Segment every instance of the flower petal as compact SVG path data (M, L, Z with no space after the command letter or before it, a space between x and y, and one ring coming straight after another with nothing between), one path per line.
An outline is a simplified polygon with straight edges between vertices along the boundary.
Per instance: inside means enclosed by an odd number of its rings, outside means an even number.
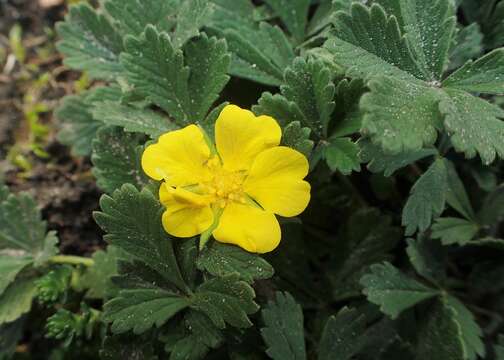
M145 173L150 177L156 180L160 180L165 179L170 186L183 186L195 184L203 180L207 179L209 175L208 170L204 165L210 156L210 150L204 139L202 131L196 125L190 125L182 129L173 131L162 135L156 144L149 145L145 150L142 156L142 167Z
M161 203L167 208L162 217L162 221L165 231L174 236L181 237L191 237L199 234L205 231L213 224L214 218L213 212L206 197L181 188L171 188L164 183L160 186L159 195Z
M276 120L268 116L261 116L257 117L251 112L234 105L227 105L220 114L215 125L215 135L217 151L220 155L225 168L230 171L246 170L250 167L255 156L266 149L276 146L280 143L281 135L281 129Z
M226 206L220 219L219 224L213 234L214 238L220 242L233 244L237 245L250 252L259 253L264 253L272 251L278 246L281 236L281 232L279 224L274 214L252 206L236 203L231 203Z
M243 185L245 192L260 204L264 209L285 217L291 217L300 214L308 205L310 198L310 184L302 180L308 173L309 165L305 156L293 149L287 147L280 146L263 151L258 155L253 163L248 176Z

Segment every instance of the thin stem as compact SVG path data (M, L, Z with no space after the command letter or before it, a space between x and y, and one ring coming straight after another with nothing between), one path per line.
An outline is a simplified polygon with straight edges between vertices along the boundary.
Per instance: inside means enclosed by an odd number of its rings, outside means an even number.
M67 255L58 255L51 257L49 261L52 263L61 264L82 265L88 267L90 267L94 265L94 261L93 259L84 257Z

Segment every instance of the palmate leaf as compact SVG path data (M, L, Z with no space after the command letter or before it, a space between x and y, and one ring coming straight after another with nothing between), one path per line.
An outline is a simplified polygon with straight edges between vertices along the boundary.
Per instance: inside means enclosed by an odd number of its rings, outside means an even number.
M212 14L213 9L208 0L185 0L179 6L179 10L177 16L177 24L172 38L174 46L178 48L182 46L191 38L197 36L201 27L207 24Z
M461 180L456 171L455 166L451 161L447 160L445 162L447 173L448 188L447 197L447 203L467 219L476 222L476 216L471 204L469 197Z
M389 154L383 151L381 147L372 143L368 138L361 138L357 143L360 148L359 157L362 162L367 163L367 169L374 173L379 173L383 172L384 176L388 177L398 170L406 166L424 158L435 155L439 152L435 149L422 149L414 151L407 151L394 154Z
M191 307L196 310L202 312L211 319L215 326L220 329L226 328L226 323L237 328L247 328L253 325L248 316L256 312L260 307L253 301L255 293L252 287L245 282L241 281L237 274L232 274L209 280L198 286L191 300Z
M41 214L34 199L28 193L20 193L15 195L11 194L0 205L0 258L5 258L6 262L1 265L8 269L11 275L2 280L4 289L8 279L14 280L13 275L32 262L36 267L45 264L51 256L55 255L58 251L57 246L57 239L53 231L47 233L47 223L41 219ZM7 257L13 257L8 260Z
M188 307L196 311L206 314L218 328L224 328L227 324L240 328L248 327L252 324L247 316L259 309L253 300L255 296L254 290L235 273L218 278L209 279L191 290L181 273L174 250L172 240L164 231L161 222L162 207L152 193L147 190L139 191L129 184L115 191L112 196L103 196L100 202L102 211L94 214L96 221L107 233L104 237L107 242L127 252L132 259L130 263L120 262L119 276L112 280L120 289L119 294L105 304L105 319L112 323L112 330L116 333L122 333L131 330L138 334L146 331L155 325L160 327L180 311Z
M306 359L306 354L304 336L304 325L302 308L289 293L285 293L277 292L274 301L270 301L266 307L262 309L262 316L265 323L265 327L261 329L261 334L268 347L266 352L273 360L302 360Z
M307 24L308 12L310 4L310 0L265 0L266 4L268 4L280 18L289 32L291 33L297 43L301 43L304 39Z
M139 94L164 110L180 125L203 121L210 108L229 78L226 74L229 60L225 42L213 38L209 38L204 34L187 45L185 61L183 52L174 48L167 33L160 33L152 26L148 26L139 38L128 36L125 41L125 52L121 54L121 62L126 70L126 78Z
M443 245L458 244L462 246L468 243L476 234L479 230L479 225L473 222L464 219L448 217L444 218L443 217L436 220L432 227L432 237L435 239L440 239Z
M504 143L502 140L504 136L504 110L482 99L473 96L463 91L447 88L445 92L449 95L439 103L440 111L445 115L444 124L446 129L451 136L451 142L456 150L465 153L466 157L471 158L479 154L484 164L490 164L495 158L497 154L500 158L504 157Z
M84 274L80 277L79 284L79 290L86 289L86 298L95 299L104 299L116 294L118 289L114 285L111 280L112 277L118 274L117 264L120 258L121 259L129 258L126 254L114 246L108 246L106 250L99 250L93 253L92 258L94 262L94 265L88 268Z
M277 26L273 26L265 22L258 23L253 19L254 9L253 4L245 0L238 1L220 0L213 0L216 8L208 25L210 31L219 37L226 39L229 50L232 54L232 59L229 70L232 75L268 85L279 86L283 81L283 73L285 68L290 65L295 56L292 46L282 30Z
M345 67L349 76L367 78L371 76L384 75L413 82L417 81L415 77L421 79L423 75L412 55L407 42L401 34L396 18L388 16L380 5L375 4L369 8L354 2L349 13L343 12L337 13L334 23L335 29L334 33L324 45L334 62Z
M348 175L355 171L360 171L360 160L358 155L359 151L359 146L349 138L336 138L328 140L330 141L324 148L324 156L330 169L333 171L339 170L343 175Z
M96 135L96 133L103 123L94 119L92 112L93 106L102 101L118 101L121 96L121 90L115 86L109 87L98 87L80 94L65 97L62 103L56 111L56 116L61 123L61 127L58 136L58 140L64 144L70 146L73 154L79 156L83 156L90 155L92 148L92 142Z
M368 301L380 306L381 311L389 316L393 319L397 318L403 311L419 303L440 294L437 290L430 288L407 276L389 263L371 265L371 272L361 278L360 283L364 288L363 292L367 297Z
M455 320L459 323L466 352L468 360L474 360L479 357L484 358L486 353L485 346L482 341L483 331L476 322L473 315L466 307L466 306L453 296L448 296L446 299L446 305L452 307L455 312Z
M410 195L403 210L402 219L402 225L406 227L406 235L411 235L417 230L424 231L429 227L433 219L437 218L441 214L445 207L446 199L446 194L448 186L446 165L445 160L440 158L435 161L424 174L420 177L412 188Z
M144 148L140 144L145 141L142 135L131 133L125 133L121 128L115 127L103 127L97 133L96 139L93 142L93 152L91 160L94 166L92 171L97 180L97 185L107 193L111 193L126 183L134 184L137 188L141 188L149 183L141 167L141 154Z
M300 121L293 121L286 126L283 130L282 137L282 145L290 147L302 153L308 158L310 155L314 145L314 141L310 140L311 129L306 127L302 127Z
M253 283L257 279L267 279L274 275L274 269L269 263L258 255L249 253L236 246L219 243L215 241L203 248L197 260L197 265L200 270L205 270L214 276L221 277L235 273L239 274L240 278L249 283Z
M335 316L331 316L328 320L324 328L319 346L319 351L318 360L349 360L360 351L365 342L363 335L366 328L366 320L365 316L354 309L349 309L345 307Z
M452 70L458 68L474 58L480 56L483 51L483 35L477 23L473 23L463 28L457 33L456 40L456 44L450 51L450 61L448 70Z
M217 348L224 340L223 334L212 322L206 315L194 311L190 311L185 314L183 324L179 323L175 326L169 326L161 335L159 339L165 343L165 351L170 353L170 360L199 360L204 359L207 353L213 348Z
M276 117L282 125L286 125L293 121L300 121L304 127L309 127L316 136L321 137L327 136L327 130L335 105L334 101L335 87L332 81L329 68L324 65L322 61L312 59L306 60L302 58L296 58L291 67L287 68L285 72L285 83L280 87L281 95L275 95L265 92L259 100L257 105L252 108L256 114L265 114Z
M448 58L448 54L455 28L454 6L450 0L377 0L386 10L389 15L394 15L397 19L402 29L402 33L405 34L417 64L422 73L421 79L429 82L439 80L442 74Z
M174 252L171 238L164 232L161 222L162 206L150 191L146 190L139 191L132 184L126 184L114 192L111 196L105 195L100 199L101 212L94 212L94 219L106 233L104 239L110 244L122 249L134 257L143 261L160 274L166 281L170 282L183 291L187 288L180 272Z
M109 101L105 101L99 103L92 108L92 115L94 119L102 122L107 125L123 127L124 131L142 133L147 135L156 140L163 133L179 128L168 117L164 116L158 112L145 108L139 108L124 104L120 102Z
M385 152L392 153L419 151L424 147L433 145L437 137L437 130L442 129L442 117L438 108L438 103L443 97L441 91L424 85L403 81L396 78L379 76L372 79L368 84L371 92L364 94L361 100L361 108L365 113L362 126L362 133L370 138L372 142L384 148Z
M71 7L65 21L57 25L57 31L62 39L57 45L59 51L65 55L65 63L72 68L79 70L86 71L90 76L101 79L113 79L122 73L122 67L119 61L119 54L123 49L121 36L105 15L99 13L87 4L79 4Z
M156 0L105 0L104 7L108 14L113 18L114 24L120 31L122 35L130 34L133 35L138 35L142 33L147 25L153 25L164 30L169 30L170 22L168 18L174 15L178 1L176 0L166 0L162 1Z
M9 284L13 282L18 274L27 266L33 262L33 258L27 256L20 251L18 256L17 251L13 250L8 251L0 250L0 274L3 274L0 278L0 296L9 285Z
M443 86L449 88L457 89L472 92L478 92L494 94L504 94L504 47L493 51L475 61L469 61L463 66L443 81Z
M436 301L429 309L428 315L423 320L419 334L419 342L416 355L416 360L427 359L460 360L467 359L468 354L463 341L461 324L456 319L457 314L455 309L450 305L440 301Z

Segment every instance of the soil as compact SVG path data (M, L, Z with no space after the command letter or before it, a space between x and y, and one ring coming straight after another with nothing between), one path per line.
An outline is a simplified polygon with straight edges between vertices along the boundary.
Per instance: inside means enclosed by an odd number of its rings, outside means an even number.
M100 193L91 174L89 160L72 157L68 148L58 143L56 139L58 124L53 113L61 98L74 92L76 82L82 74L71 71L62 64L61 57L57 52L54 45L56 38L48 29L53 29L56 22L62 20L66 10L64 5L58 5L62 1L20 0L0 0L0 50L4 49L4 56L0 56L0 174L12 192L27 191L35 197L42 211L43 217L48 223L48 229L58 231L61 251L67 254L87 255L103 245L100 230L92 218L92 211L97 210ZM48 156L35 155L30 145L33 138L26 114L26 93L31 94L37 104L43 104L48 109L39 114L39 122L48 128L48 134L43 137L41 146ZM10 46L9 35L10 30L16 23L22 27L22 44L27 54L22 64L14 55ZM29 163L29 169L24 169L12 159L13 149ZM40 90L34 92L35 84L42 74L50 78Z

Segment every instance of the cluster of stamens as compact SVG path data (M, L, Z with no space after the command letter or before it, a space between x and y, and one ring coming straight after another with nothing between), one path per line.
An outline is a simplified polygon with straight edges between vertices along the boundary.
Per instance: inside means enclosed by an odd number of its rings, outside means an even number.
M213 157L206 164L210 171L211 175L211 179L208 181L201 184L200 185L201 190L212 197L212 201L210 201L223 209L229 202L235 202L246 203L246 196L243 191L242 184L245 176L239 172L232 172L224 169L218 157Z

